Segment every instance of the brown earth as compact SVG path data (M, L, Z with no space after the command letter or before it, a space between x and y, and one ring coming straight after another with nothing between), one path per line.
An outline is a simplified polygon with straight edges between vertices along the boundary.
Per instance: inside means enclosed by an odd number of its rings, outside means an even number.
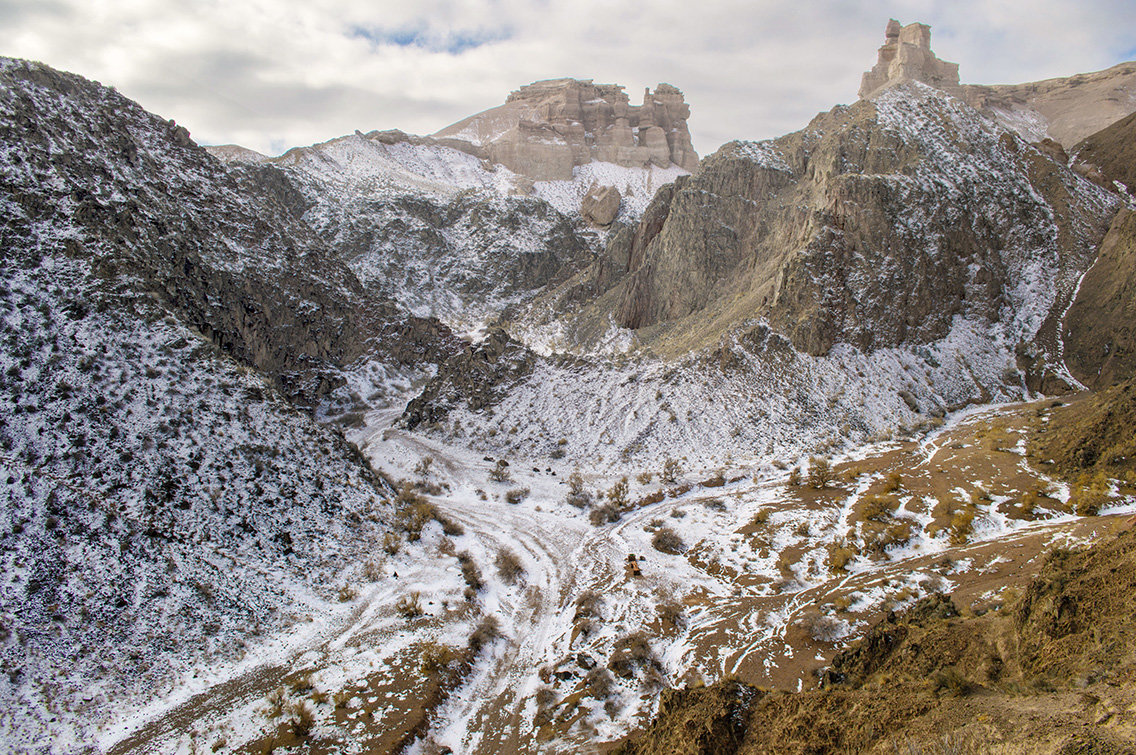
M1136 193L1136 113L1132 113L1073 146L1074 169L1110 188L1114 186L1113 181L1119 181L1127 187L1130 194Z
M1132 596L1136 586L1136 539L1126 522L1118 532L1079 552L1053 551L1040 575L1013 605L981 615L962 616L950 599L941 595L925 598L900 616L890 615L834 659L822 689L795 693L762 690L730 680L704 690L673 691L664 697L659 716L645 732L615 748L620 753L792 753L877 752L1132 753L1136 726L1136 627Z
M1136 212L1122 209L1114 220L1100 247L1097 261L1084 277L1077 295L1064 320L1065 340L1065 361L1074 376L1091 388L1101 388L1136 375Z

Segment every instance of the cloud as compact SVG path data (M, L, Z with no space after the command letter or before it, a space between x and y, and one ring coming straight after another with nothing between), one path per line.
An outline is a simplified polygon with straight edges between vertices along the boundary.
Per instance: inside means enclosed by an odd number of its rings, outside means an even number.
M569 76L625 84L634 102L643 88L665 81L682 88L692 106L691 126L697 150L706 155L728 139L769 137L802 127L817 112L855 99L861 72L873 65L888 17L933 24L933 46L940 57L960 63L963 81L982 83L1025 81L1100 69L1133 57L1136 45L1136 5L1127 0L986 0L861 2L778 0L656 0L650 3L624 0L205 0L0 0L0 23L5 29L4 54L36 59L113 85L155 112L185 124L205 143L237 142L266 152L327 139L358 129L393 128L428 134L475 112L501 103L509 91L533 80Z

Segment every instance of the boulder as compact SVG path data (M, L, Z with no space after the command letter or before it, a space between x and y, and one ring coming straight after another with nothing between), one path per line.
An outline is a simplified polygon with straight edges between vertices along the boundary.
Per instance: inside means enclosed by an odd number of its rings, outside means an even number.
M620 191L612 186L593 185L582 200L580 210L583 217L590 222L602 227L608 226L614 221L618 214L621 201Z

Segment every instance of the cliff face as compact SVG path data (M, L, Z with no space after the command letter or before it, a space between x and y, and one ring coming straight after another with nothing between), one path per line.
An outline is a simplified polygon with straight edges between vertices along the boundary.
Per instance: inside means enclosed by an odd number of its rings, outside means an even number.
M480 148L485 157L533 180L571 180L573 167L597 160L626 167L645 168L652 165L663 168L675 165L691 172L697 168L698 158L692 146L687 120L691 114L680 90L667 84L659 84L655 91L645 90L642 105L632 106L622 86L595 84L590 80L558 79L532 83L510 94L505 104L464 119L436 133L434 138L467 142Z
M838 341L866 350L908 343L927 343L946 336L957 316L1000 327L1014 341L1042 337L1045 322L1066 303L1078 276L1087 266L1118 202L1115 198L1008 133L957 100L916 82L887 88L874 98L821 115L804 131L761 143L733 142L705 160L698 175L676 181L673 192L661 192L635 231L615 235L592 273L592 311L609 310L619 325L633 329L648 343L697 332L699 344L748 319L763 318L805 352L824 355Z

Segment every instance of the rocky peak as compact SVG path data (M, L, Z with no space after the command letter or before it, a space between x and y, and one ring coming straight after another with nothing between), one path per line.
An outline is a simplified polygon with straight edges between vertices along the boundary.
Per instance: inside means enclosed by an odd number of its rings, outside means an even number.
M566 78L534 82L511 93L503 105L472 116L437 132L434 137L465 141L483 148L486 158L534 180L571 180L573 168L593 161L609 162L626 167L677 166L693 172L699 161L693 148L687 123L691 111L680 90L669 84L659 84L653 92L646 88L641 105L633 105L621 85Z
M958 64L941 60L930 50L930 26L922 23L912 23L904 26L894 19L890 19L885 30L885 44L879 48L877 64L870 70L864 73L859 93L860 98L868 98L883 88L898 83L908 81L919 81L955 95L960 94Z

